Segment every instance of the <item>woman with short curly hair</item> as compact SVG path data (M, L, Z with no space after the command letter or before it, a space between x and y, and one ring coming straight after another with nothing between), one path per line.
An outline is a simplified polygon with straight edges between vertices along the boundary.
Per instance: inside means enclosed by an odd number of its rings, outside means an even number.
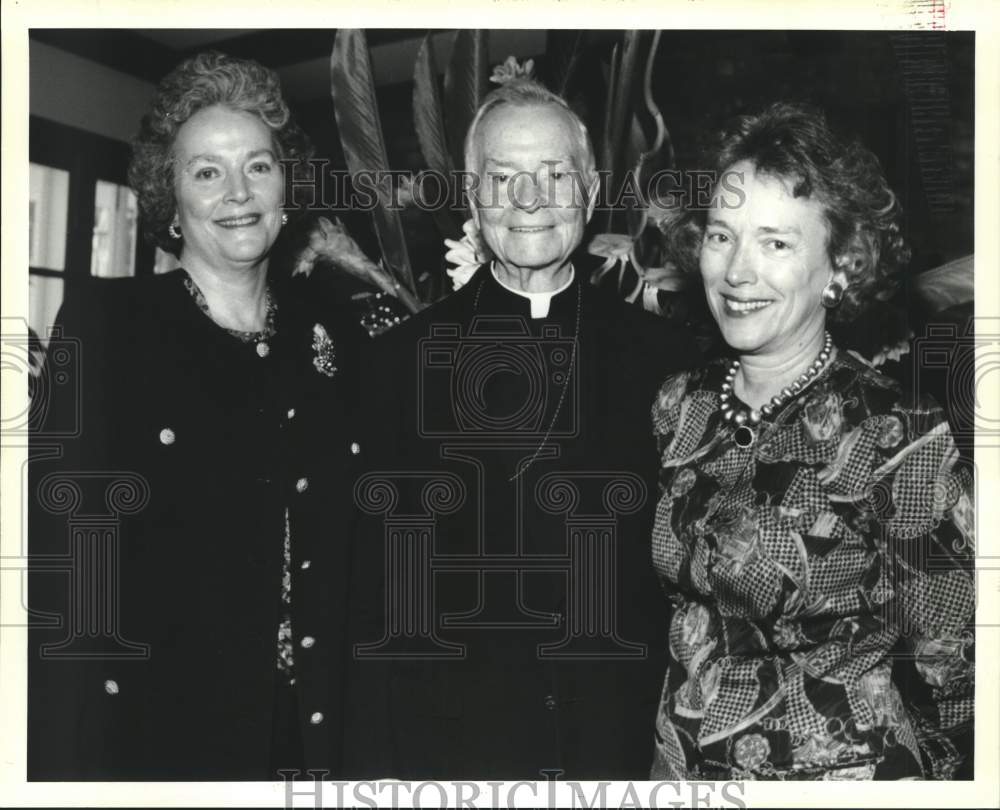
M31 655L29 772L34 779L282 779L278 769L337 771L341 732L341 654L346 537L352 516L351 477L360 448L352 432L356 324L347 312L319 299L307 278L269 279L271 250L283 226L284 162L308 156L309 144L290 116L275 73L254 62L206 52L186 60L162 81L137 138L129 174L148 234L179 257L182 268L166 274L92 283L70 293L58 318L65 337L79 339L83 357L78 400L56 394L49 418L79 407L80 437L65 442L62 457L33 468L42 482L88 470L125 477L137 488L131 516L121 522L107 579L69 601L63 581L33 570L32 608L66 617L65 626L91 626L74 611L91 599L116 606L100 637L63 656ZM66 521L38 509L32 520L31 546L38 555L65 554ZM57 630L38 628L31 645L38 651L65 640ZM99 553L84 544L81 561Z
M312 152L308 139L295 122L282 96L278 77L274 72L253 61L234 59L217 52L206 52L195 56L183 63L162 81L152 108L142 119L140 130L133 143L133 156L129 169L129 182L137 194L146 232L158 247L179 256L184 234L179 239L170 234L170 226L176 223L176 205L174 191L174 142L180 128L199 111L217 105L258 118L270 130L275 158L279 161L306 161Z
M962 467L941 409L928 399L908 396L896 384L832 343L827 320L849 321L891 288L908 255L900 230L900 207L871 152L836 136L819 113L779 103L724 130L713 153L716 181L710 205L675 231L677 256L696 256L709 307L732 354L699 371L673 376L663 386L651 413L663 464L653 544L653 562L674 605L669 638L670 661L658 714L654 779L950 779L970 751L974 692L974 593L972 503L969 470Z
M858 141L842 139L827 126L824 115L803 106L777 102L757 115L739 117L715 136L702 161L725 191L730 184L725 175L738 163L748 160L762 174L792 179L791 196L821 201L828 231L826 248L832 262L844 270L848 283L843 289L843 300L828 312L831 322L846 323L858 318L875 300L886 300L897 290L899 275L909 261L910 251L901 231L902 207L886 181L877 157ZM697 273L708 209L689 206L664 222L671 259L685 269ZM731 188L719 204L737 205L738 192Z

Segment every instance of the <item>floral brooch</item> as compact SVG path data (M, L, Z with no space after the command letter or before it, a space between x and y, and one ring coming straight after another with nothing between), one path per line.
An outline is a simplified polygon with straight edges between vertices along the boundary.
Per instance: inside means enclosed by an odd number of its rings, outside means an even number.
M315 353L313 364L319 373L332 378L338 370L335 363L336 357L335 345L322 324L316 323L313 328L313 337L312 348Z

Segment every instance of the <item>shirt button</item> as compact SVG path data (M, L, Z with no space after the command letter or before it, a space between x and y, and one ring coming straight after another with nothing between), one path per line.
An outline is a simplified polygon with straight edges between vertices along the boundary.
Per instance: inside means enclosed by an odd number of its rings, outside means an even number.
M556 709L556 701L552 695L547 695L544 699L544 705L547 710L552 711Z
M295 486L298 493L303 493L308 488L309 484L307 477L302 477L297 480Z
M310 723L314 725L318 725L322 723L324 719L324 715L320 712L313 712L310 717Z
M119 687L116 681L111 679L109 679L104 682L104 686L105 692L109 695L117 695L119 692Z
M261 341L256 344L256 352L260 358L264 358L268 356L270 352L269 346L265 341Z
M302 561L301 565L301 569L304 570L309 569L311 566L311 561L307 559Z
M314 646L315 642L315 638L311 636L305 636L301 639L300 643L303 648L308 649Z
M163 428L159 433L159 441L164 445L171 445L175 442L176 438L174 431L169 428Z
M296 413L296 412L295 408L289 408L287 412L287 417L289 420L293 419Z
M350 446L350 450L351 454L356 455L360 454L360 445L356 442L352 442Z

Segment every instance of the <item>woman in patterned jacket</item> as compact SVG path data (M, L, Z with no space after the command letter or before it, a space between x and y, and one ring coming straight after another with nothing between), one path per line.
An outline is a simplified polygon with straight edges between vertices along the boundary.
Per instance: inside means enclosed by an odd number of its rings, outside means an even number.
M675 606L669 635L670 659L658 714L654 779L952 779L964 756L971 756L974 656L974 590L971 476L960 460L941 408L925 398L916 397L832 343L826 320L848 322L887 290L909 256L899 229L900 207L870 151L835 137L819 114L780 103L724 132L714 156L717 182L711 206L676 230L696 252L708 302L732 357L666 380L652 410L663 463L653 545L654 565Z

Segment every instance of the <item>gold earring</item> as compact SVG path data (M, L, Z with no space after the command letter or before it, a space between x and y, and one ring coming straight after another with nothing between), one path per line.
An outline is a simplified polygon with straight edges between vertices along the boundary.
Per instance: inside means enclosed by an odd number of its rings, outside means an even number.
M844 293L844 287L835 281L831 281L826 284L821 293L821 302L824 307L828 309L836 308L842 301Z

